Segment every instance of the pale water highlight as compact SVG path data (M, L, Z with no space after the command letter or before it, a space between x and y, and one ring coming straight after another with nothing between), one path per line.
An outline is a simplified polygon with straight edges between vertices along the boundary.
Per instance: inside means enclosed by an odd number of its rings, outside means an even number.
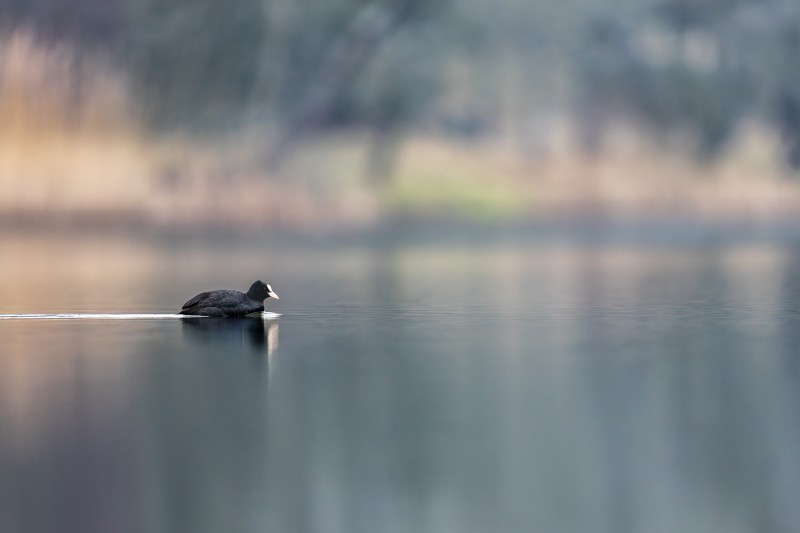
M206 316L192 315L170 314L148 313L57 313L53 314L0 314L0 320L78 320L82 319L101 320L122 320L145 319L184 319L211 318ZM282 315L277 313L265 312L259 317L265 320L271 320L276 319Z

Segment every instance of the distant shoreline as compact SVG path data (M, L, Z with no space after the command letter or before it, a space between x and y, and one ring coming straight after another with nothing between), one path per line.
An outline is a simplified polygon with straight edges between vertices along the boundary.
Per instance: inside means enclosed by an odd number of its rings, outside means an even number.
M41 217L31 214L18 217L0 213L0 235L43 237L48 236L150 239L223 239L264 241L278 245L282 243L376 245L391 243L464 245L501 243L538 244L555 243L581 245L605 244L614 245L656 245L699 246L752 243L800 244L800 219L751 220L741 219L714 220L686 217L633 217L612 219L603 217L517 219L497 222L417 217L388 217L366 225L337 227L327 224L298 226L278 225L248 226L213 224L158 224L131 213L124 216L104 214L98 216L60 217Z

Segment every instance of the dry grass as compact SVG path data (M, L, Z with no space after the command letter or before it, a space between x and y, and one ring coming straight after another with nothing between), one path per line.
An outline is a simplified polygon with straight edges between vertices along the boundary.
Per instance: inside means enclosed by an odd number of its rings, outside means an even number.
M29 33L21 30L0 38L0 114L3 135L32 139L40 135L69 134L76 131L128 132L136 128L126 75L112 66L108 59L99 56L91 57L79 56L67 47L42 46Z
M369 198L353 191L346 195L326 194L312 183L292 181L266 173L262 163L265 146L262 134L246 133L211 142L186 135L169 137L152 135L137 122L125 74L97 57L79 57L67 48L45 48L24 32L18 32L0 42L0 157L0 222L15 224L22 222L49 225L77 220L102 225L234 226L238 227L274 225L304 226L329 223L358 224L372 216Z
M150 172L150 162L142 155L144 147L140 130L133 120L124 76L97 58L81 60L67 48L42 47L26 32L18 32L4 39L0 46L0 152L0 208L7 217L16 213L48 213L53 216L79 211L125 212L135 209L147 195L147 189L142 178Z

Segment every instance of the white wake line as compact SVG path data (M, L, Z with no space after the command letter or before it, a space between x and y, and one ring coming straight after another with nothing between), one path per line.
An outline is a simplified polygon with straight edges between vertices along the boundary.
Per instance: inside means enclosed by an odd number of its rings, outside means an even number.
M72 313L59 313L55 314L0 314L0 320L48 319L55 320L73 320L80 319L113 320L148 319L185 319L210 318L202 316L174 314L142 313L124 314L126 313L110 314ZM261 318L265 320L275 319L281 316L279 313L263 312Z

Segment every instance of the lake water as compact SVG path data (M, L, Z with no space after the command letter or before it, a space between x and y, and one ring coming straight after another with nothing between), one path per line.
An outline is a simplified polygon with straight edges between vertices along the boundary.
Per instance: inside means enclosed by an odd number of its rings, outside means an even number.
M222 242L24 237L3 236L0 251L0 313L170 314L192 295L211 288L246 288L257 277L270 283L282 299L267 304L280 318L231 320L162 318L0 319L0 531L5 533L402 532L782 532L800 529L800 250L778 245L677 246L573 246L565 244L426 242L386 245L293 245L237 241Z

